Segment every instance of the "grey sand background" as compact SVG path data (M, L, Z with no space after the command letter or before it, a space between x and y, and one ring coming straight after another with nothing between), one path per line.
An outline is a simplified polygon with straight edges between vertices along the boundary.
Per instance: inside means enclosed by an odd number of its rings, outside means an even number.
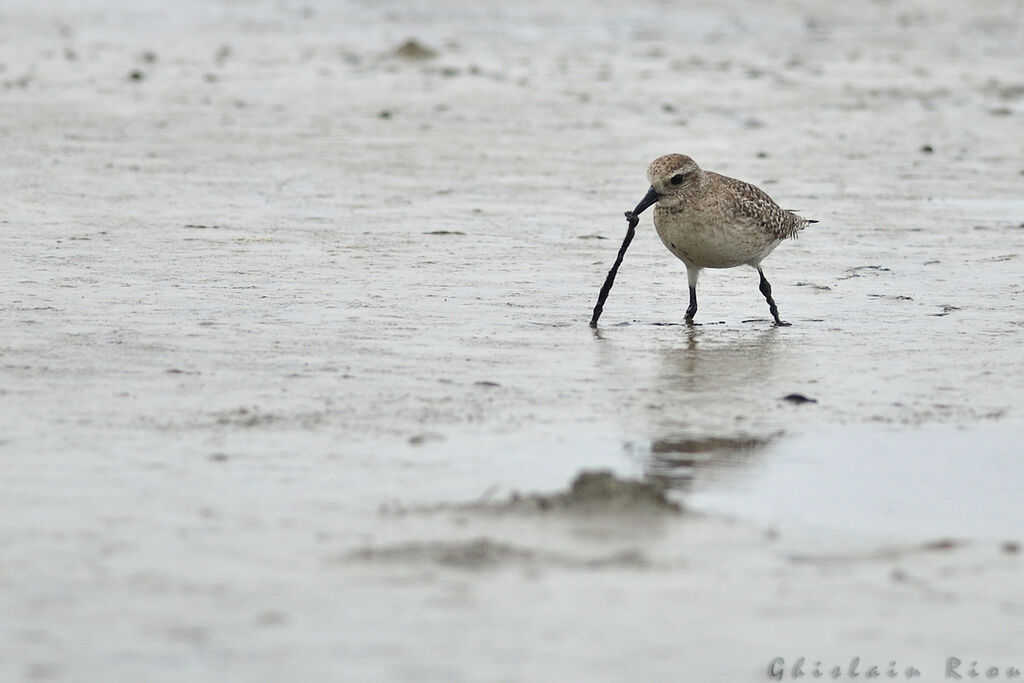
M935 680L947 655L1022 666L1020 542L1024 211L1022 12L1019 2L781 2L609 3L569 0L555 4L185 2L0 4L0 137L3 141L0 306L0 677L4 680L764 680L770 658L912 664ZM704 273L699 327L681 327L687 280L644 216L595 335L586 322L624 229L622 214L644 194L646 163L668 151L692 155L703 167L757 183L784 206L821 220L764 262L788 329L772 329L752 270ZM583 468L663 477L687 513L608 499L603 511L505 506L514 491L563 491ZM794 392L817 400L800 406L779 399ZM410 37L429 50L397 49Z

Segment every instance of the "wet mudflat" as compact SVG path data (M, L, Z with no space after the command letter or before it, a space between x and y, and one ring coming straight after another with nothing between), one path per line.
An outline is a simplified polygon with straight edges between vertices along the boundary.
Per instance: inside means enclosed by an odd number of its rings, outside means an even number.
M12 36L0 44L0 132L5 142L0 359L0 634L0 678L7 680L765 680L771 659L911 665L939 679L946 656L1019 667L1021 486L1024 197L1020 9L1011 2L860 4L822 10L816 3L595 6L584 2L492 8L464 2L418 9L308 3L301 11L274 4L136 4L130 12L73 2L7 11ZM788 328L773 328L753 270L705 271L696 326L680 325L687 304L685 272L643 217L596 332L586 323L625 228L622 214L644 195L646 163L666 152L688 153L704 167L756 183L783 204L819 221L763 263Z

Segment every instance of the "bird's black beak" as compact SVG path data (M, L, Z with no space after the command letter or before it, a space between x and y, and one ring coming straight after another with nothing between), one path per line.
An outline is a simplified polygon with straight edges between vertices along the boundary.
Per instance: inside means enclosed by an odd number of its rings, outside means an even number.
M647 193L631 212L634 216L638 216L647 208L658 201L662 195L655 190L652 186Z

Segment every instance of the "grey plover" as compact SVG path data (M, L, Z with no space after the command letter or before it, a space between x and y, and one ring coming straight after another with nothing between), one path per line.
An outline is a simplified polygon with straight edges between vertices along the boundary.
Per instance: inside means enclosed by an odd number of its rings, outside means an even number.
M794 237L807 225L818 221L802 218L792 211L782 209L763 191L751 184L702 169L688 155L670 154L654 160L647 169L647 178L652 185L646 195L627 216L631 221L649 206L655 204L654 223L657 233L667 248L686 265L689 285L689 304L684 318L691 324L697 310L696 288L699 274L703 268L726 268L748 265L756 269L760 277L759 289L766 299L776 325L783 326L790 324L781 320L771 289L760 264L783 240Z

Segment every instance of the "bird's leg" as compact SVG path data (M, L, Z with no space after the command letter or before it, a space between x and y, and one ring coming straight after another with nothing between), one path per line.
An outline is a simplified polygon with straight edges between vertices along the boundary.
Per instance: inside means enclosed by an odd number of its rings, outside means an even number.
M694 286L689 286L689 305L686 311L685 317L685 321L692 324L693 320L698 308L697 304L696 289Z
M689 305L686 311L685 318L685 323L692 324L698 307L697 303L696 288L699 275L700 269L692 266L686 263L689 289Z
M771 286L760 267L757 268L760 278L760 282L759 289L766 299L771 313L775 321L776 326L789 326L790 323L782 321L779 316L778 309L772 295L772 291Z

